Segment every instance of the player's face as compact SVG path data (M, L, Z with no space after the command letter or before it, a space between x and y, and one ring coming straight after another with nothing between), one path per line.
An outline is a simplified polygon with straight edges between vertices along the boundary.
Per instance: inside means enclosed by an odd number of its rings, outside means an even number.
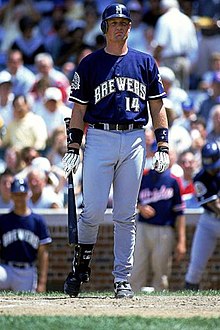
M126 40L128 37L129 31L130 33L131 24L128 19L120 18L112 18L107 21L108 27L107 34L106 32L106 37L108 40L117 41Z

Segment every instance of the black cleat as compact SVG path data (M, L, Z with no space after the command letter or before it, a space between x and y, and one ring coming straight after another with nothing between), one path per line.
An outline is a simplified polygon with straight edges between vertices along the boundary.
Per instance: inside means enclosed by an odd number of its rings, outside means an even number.
M81 281L79 277L77 277L72 273L74 272L70 272L66 279L64 283L64 293L68 294L71 297L77 297L80 291L80 286L82 282Z
M118 282L114 283L114 286L115 298L133 298L134 294L134 293L131 288L130 284L126 281L121 281L123 282Z
M83 273L75 274L72 272L70 272L66 279L64 283L64 293L68 294L71 297L77 297L80 292L80 287L82 283L86 283L89 282L90 277L90 268L88 268L88 271Z

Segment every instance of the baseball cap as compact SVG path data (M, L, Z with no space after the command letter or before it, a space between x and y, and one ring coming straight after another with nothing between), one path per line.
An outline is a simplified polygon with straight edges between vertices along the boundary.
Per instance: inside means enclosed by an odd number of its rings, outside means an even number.
M127 8L131 11L140 12L142 11L142 6L136 1L129 1L127 4Z
M15 178L11 185L11 192L14 193L27 193L29 189L28 186L28 184L26 180L21 178Z
M201 152L202 156L202 161L203 167L207 170L217 169L220 168L220 151L217 143L215 142L209 142L205 145L204 145Z
M172 83L175 81L175 75L172 69L169 68L165 66L161 66L160 68L159 66L159 73L162 79L168 81Z
M220 83L220 71L216 71L213 76L213 82L215 82Z
M5 83L11 82L11 78L12 80L11 74L7 71L4 70L0 72L0 84Z
M46 102L50 100L61 101L62 99L62 94L59 88L55 87L49 87L45 90L44 97L44 102Z
M194 107L194 103L192 99L191 98L187 98L186 100L182 102L182 109L185 111L191 111Z
M32 167L35 167L41 170L47 172L45 173L49 173L51 170L51 164L49 160L45 157L37 157L33 159L31 163Z

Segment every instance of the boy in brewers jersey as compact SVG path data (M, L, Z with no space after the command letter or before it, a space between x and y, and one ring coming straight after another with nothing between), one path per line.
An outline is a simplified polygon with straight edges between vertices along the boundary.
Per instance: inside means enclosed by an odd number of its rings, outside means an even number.
M11 188L11 198L14 204L12 211L0 217L0 232L1 252L0 275L0 290L5 290L31 292L42 292L46 291L47 276L48 268L48 256L47 245L52 241L47 227L43 218L39 215L34 213L28 208L27 203L29 195L29 191L27 183L25 180L16 178L12 183ZM39 268L37 272L36 262L38 258Z
M157 142L157 151L154 158L154 167L158 172L162 172L169 166L168 131L166 112L162 99L166 96L158 70L157 66L152 56L127 47L127 40L131 27L131 20L129 11L123 4L117 3L108 6L103 12L101 27L106 39L106 47L86 56L80 63L75 72L71 86L70 101L74 102L68 137L68 150L63 159L64 168L67 178L71 171L76 172L79 162L79 149L82 141L85 124L88 123L83 162L83 209L78 221L78 231L79 243L76 247L72 270L64 283L64 291L71 296L77 296L80 290L80 284L89 280L90 270L89 266L94 245L97 239L99 225L103 222L111 185L113 182L114 266L113 270L115 298L133 298L133 293L129 280L133 263L133 256L135 237L135 208L146 156L145 133L143 127L148 121L148 109L150 108L151 115Z

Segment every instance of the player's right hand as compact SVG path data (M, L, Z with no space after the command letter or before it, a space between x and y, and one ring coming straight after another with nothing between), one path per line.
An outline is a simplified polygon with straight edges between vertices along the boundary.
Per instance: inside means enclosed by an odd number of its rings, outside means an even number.
M77 170L80 162L79 149L73 148L69 148L69 150L67 151L62 159L63 169L64 169L65 177L67 178L71 172L76 173Z

